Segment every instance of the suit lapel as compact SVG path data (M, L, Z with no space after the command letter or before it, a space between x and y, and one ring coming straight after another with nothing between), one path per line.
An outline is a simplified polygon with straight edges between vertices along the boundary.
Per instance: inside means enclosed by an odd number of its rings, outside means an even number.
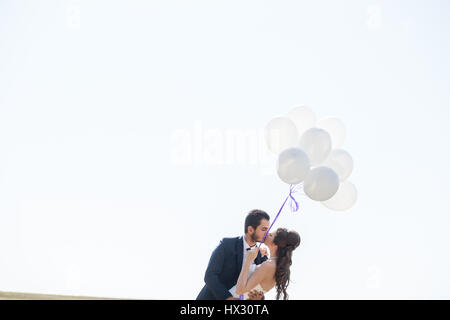
M243 259L243 242L244 240L242 236L240 236L236 242L236 248L235 248L237 255L236 254L237 259L238 273L239 273L242 267Z
M260 252L258 252L257 258L255 260L255 264L259 265L260 264L266 260L263 261L263 257L262 257Z

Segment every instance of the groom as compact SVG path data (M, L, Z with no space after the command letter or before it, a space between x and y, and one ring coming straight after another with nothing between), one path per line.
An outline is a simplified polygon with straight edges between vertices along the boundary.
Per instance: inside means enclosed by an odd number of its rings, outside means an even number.
M268 214L261 210L254 209L249 212L245 220L245 232L244 236L232 238L223 238L212 254L204 277L205 285L198 295L196 300L234 300L233 296L229 291L237 282L247 251L255 247L257 242L261 242L270 225L270 218ZM267 260L267 250L262 248L253 262L258 265ZM261 298L261 296L249 294L249 297L255 299Z

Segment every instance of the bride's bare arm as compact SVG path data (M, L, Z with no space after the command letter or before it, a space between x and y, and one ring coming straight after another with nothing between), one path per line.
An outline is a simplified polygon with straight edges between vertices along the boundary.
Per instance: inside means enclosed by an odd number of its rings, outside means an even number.
M238 279L236 287L236 294L243 294L249 291L262 282L268 276L273 277L273 267L268 263L262 263L259 268L256 269L248 279L249 270L253 260L256 258L259 249L251 249L247 254L246 259L242 266L241 272Z

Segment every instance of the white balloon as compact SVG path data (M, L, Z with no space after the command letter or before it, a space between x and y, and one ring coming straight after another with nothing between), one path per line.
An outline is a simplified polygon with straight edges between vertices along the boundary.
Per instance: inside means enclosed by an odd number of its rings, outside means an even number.
M350 175L352 171L353 167L353 160L350 154L346 151L342 149L333 149L327 159L320 165L328 167L334 170L338 175L341 182L346 180Z
M288 148L298 146L299 136L295 125L292 120L286 117L279 116L281 117L276 117L269 121L265 129L265 136L267 145L270 151L278 155L282 151Z
M343 144L345 140L346 136L346 129L344 123L339 119L334 117L330 117L328 118L322 119L318 121L316 126L325 130L330 134L332 142L332 148L335 149L340 148Z
M316 117L314 113L311 109L306 106L299 106L292 109L287 113L287 117L288 117L293 121L297 128L299 136L300 136L307 130L315 126L316 121Z
M312 128L304 132L300 139L299 145L301 149L305 151L309 158L312 166L320 165L328 156L331 150L331 138L327 131L319 128Z
M325 201L329 199L334 196L337 191L339 187L339 178L337 174L331 169L327 167L318 167L309 171L309 172L305 179L304 184L304 191L308 197L316 201Z
M310 162L308 157L304 151L298 148L290 148L281 152L278 158L277 167L277 172L281 180L289 184L297 184L304 180L310 169Z
M337 192L333 197L326 201L321 202L323 205L330 209L338 211L343 211L348 209L352 207L355 203L357 199L357 191L355 186L349 181L344 181L346 182L341 183Z

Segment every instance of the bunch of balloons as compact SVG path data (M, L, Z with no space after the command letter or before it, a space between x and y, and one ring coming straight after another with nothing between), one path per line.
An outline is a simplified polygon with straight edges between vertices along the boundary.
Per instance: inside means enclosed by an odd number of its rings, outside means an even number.
M270 151L278 155L277 168L278 175L283 182L292 185L296 185L302 183L304 192L311 199L320 202L329 209L340 211L346 210L353 206L357 198L357 192L354 184L347 180L353 169L353 159L347 151L341 148L345 140L346 130L342 121L333 117L322 119L317 122L314 112L306 106L300 106L292 109L286 115L274 117L266 126L265 131L266 142Z

